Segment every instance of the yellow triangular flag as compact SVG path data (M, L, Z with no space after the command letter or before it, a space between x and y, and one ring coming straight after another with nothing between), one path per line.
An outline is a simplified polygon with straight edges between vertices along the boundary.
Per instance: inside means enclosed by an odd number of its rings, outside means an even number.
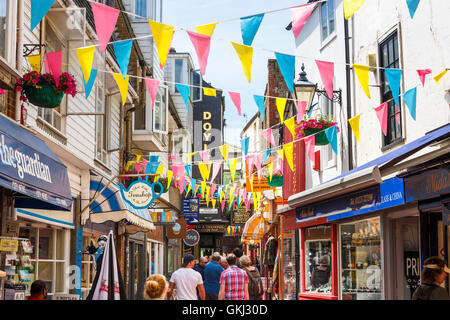
M280 119L282 125L284 122L284 112L287 101L287 99L285 98L276 98L276 104Z
M209 193L210 195L210 188L208 185L206 188L206 196L207 208L209 205L210 197Z
M125 167L125 170L128 171L130 166L133 164L133 161L128 161Z
M143 155L137 154L136 155L136 163L139 163L141 158L142 158Z
M216 89L210 88L206 88L204 87L203 89L205 97L206 96L211 96L216 97Z
M366 1L364 0L344 0L343 3L344 7L344 11L345 19L349 19L363 4Z
M206 182L204 181L201 182L202 194L202 199L204 198L206 189Z
M173 36L174 30L174 26L163 24L152 20L148 20L149 22L155 44L156 44L161 68L165 65L169 51Z
M244 45L233 42L230 42L233 46L241 61L243 68L244 72L249 83L251 82L251 72L252 64L253 52L253 48L249 46Z
M213 198L212 200L212 204L214 210L215 209L216 203L217 200Z
M250 182L250 188L251 192L253 192L253 188L254 180L253 174L252 173L249 180Z
M171 170L167 170L167 172L168 184L167 189L169 189L172 181L173 176L173 172Z
M198 185L196 184L194 192L194 197L195 197L197 193L200 186L201 185Z
M219 201L222 202L224 191L222 191L219 196Z
M284 122L285 125L291 134L294 141L295 139L295 115Z
M154 182L158 181L160 176L163 172L165 166L163 165L159 165L157 169L156 174L154 181Z
M186 159L188 164L192 163L191 162L191 159L193 155L194 157L195 153L189 153L187 154L186 155L187 158Z
M207 164L203 162L200 162L198 165L199 170L201 174L203 180L207 181L209 180L210 170L211 170L211 166L209 166L209 169Z
M236 158L230 161L230 171L233 183L234 183L235 179L235 172L238 159Z
M188 188L186 192L185 198L187 198L189 193L190 192L192 188L192 186L191 182L188 186Z
M217 22L215 23L205 25L197 26L196 27L196 32L202 34L206 35L210 37L212 37L214 31L217 24Z
M113 75L116 82L119 88L122 99L122 103L124 107L127 98L129 81L129 76L128 74L124 80L122 74L120 74L114 73Z
M353 64L354 70L359 81L361 86L369 99L371 99L368 82L369 84L369 66L368 66Z
M39 55L33 55L27 56L27 58L31 67L33 71L35 71L39 73L41 72L41 55L37 54Z
M80 48L76 50L80 66L82 70L84 77L85 85L89 81L93 63L95 50L95 46L91 46L91 47Z
M227 161L228 157L229 149L229 145L227 144L225 145L223 145L219 147L219 148L224 160Z
M435 83L439 84L439 82L443 76L447 73L448 70L446 69L434 77L432 78L437 82Z
M271 161L268 165L269 175L270 182L272 181L273 171L274 163L272 162Z
M286 144L283 146L284 152L286 156L286 159L291 170L292 171L294 171L293 166L293 142Z
M254 206L254 210L256 210L258 207L258 200L256 196L256 193L253 193L253 200L252 198Z
M279 156L283 161L284 159L284 154L283 149L279 149L278 151L277 149L277 152Z
M348 120L348 122L349 122L356 139L357 139L358 142L360 142L359 127L360 115L358 115Z

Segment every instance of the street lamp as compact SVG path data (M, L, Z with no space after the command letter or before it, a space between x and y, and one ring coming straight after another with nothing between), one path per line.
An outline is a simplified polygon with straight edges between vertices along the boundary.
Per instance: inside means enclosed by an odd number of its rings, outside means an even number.
M296 100L299 101L306 101L307 103L305 110L308 111L311 105L318 85L308 81L306 72L304 70L305 68L303 63L301 69L302 70L297 81L297 83L294 83Z

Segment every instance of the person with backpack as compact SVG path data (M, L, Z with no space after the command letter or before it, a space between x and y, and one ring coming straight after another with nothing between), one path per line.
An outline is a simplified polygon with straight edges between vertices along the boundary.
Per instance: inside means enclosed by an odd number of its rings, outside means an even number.
M248 287L249 296L249 300L262 300L263 290L263 285L261 277L258 269L251 265L251 261L249 257L243 254L239 260L241 264L242 268L247 274L249 280Z

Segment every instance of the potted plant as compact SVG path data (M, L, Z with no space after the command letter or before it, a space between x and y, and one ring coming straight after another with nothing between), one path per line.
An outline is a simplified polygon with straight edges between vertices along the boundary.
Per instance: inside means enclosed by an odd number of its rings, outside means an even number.
M55 77L49 73L41 74L35 71L28 72L21 78L17 80L16 86L16 90L21 93L20 101L28 101L33 104L43 108L54 108L60 106L64 94L70 94L73 98L77 93L76 82L72 75L66 72L61 74L58 86L56 83Z
M315 134L315 145L327 145L329 142L326 136L325 131L326 129L335 125L337 126L337 122L322 117L317 119L311 119L305 120L301 122L299 127L301 131L296 137L298 139L314 134ZM337 127L338 132L340 127Z
M278 187L283 186L283 175L280 173L282 172L278 172L272 176L272 181L268 175L266 178L269 186L272 187Z

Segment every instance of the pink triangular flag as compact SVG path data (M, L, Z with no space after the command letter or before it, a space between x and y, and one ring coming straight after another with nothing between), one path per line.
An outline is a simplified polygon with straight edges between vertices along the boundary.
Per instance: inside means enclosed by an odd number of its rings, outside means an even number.
M219 162L214 162L213 165L213 169L212 176L210 181L213 182L221 168L221 163Z
M291 8L292 30L295 38L296 40L309 18L315 8L317 4L318 3L312 3L310 4L302 5L297 7Z
M304 116L306 108L307 102L308 101L297 101L297 123L300 123L302 120Z
M277 172L278 170L282 175L283 173L283 159L279 158L278 159L278 168Z
M196 33L191 31L187 31L188 34L193 45L197 55L200 68L202 75L205 75L207 63L208 58L210 50L210 43L211 37L207 35Z
M152 109L154 109L155 104L155 100L157 92L159 88L160 81L155 79L145 79L145 82L151 98L152 100Z
M146 173L147 161L146 159L143 159L143 172Z
M55 78L56 84L58 87L59 85L59 80L61 75L62 61L62 51L56 51L58 52L54 52L48 53L46 55L46 62L47 60L46 70ZM48 65L48 70L47 68Z
M272 132L272 128L269 128L263 131L262 132L263 137L275 147L276 145L274 139L273 133Z
M262 154L259 154L255 155L255 163L257 170L258 175L258 179L261 179L262 169L261 170L262 162L263 158L262 160L263 155Z
M315 160L315 135L311 135L305 138L304 139L305 144L308 156L311 162L314 162Z
M199 153L202 159L202 161L206 163L209 162L210 158L209 157L209 150L202 150L204 151L199 151Z
M215 191L216 191L217 187L217 185L213 183L212 182L210 189L210 195L213 196Z
M254 155L249 155L246 157L247 165L250 175L251 174L253 173L254 159L255 161Z
M120 11L112 7L98 3L90 2L92 9L94 17L95 26L99 42L99 47L101 52L105 51L108 43L114 30Z
M238 111L238 115L241 116L241 100L240 93L236 92L232 92L230 91L228 92L229 94L231 99L235 105Z
M316 60L316 63L320 73L322 81L326 91L329 98L332 99L333 95L333 91L334 69L334 63L325 61Z
M379 107L375 108L376 114L379 120L382 131L385 136L387 135L387 118L388 102L382 103Z
M425 76L428 74L432 73L432 70L430 69L425 69L421 70L417 70L417 72L423 85L424 88L425 80Z
M136 163L136 165L137 173L140 174L141 168L141 163Z
M176 160L176 156L178 155L170 155L169 154L168 159Z

